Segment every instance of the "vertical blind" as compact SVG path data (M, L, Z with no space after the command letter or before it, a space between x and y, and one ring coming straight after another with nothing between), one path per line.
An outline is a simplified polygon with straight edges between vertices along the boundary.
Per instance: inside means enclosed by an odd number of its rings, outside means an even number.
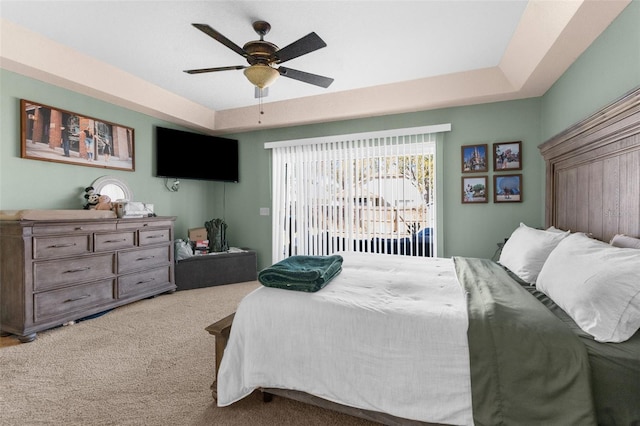
M450 130L450 124L323 138L266 143L265 148L272 149L272 250L274 263L292 255L327 255L340 251L371 252L418 256L435 256L436 220L435 150L437 133Z

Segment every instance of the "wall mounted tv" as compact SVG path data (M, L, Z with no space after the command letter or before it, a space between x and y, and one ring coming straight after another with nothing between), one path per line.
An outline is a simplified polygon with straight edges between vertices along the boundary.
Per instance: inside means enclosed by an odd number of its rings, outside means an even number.
M160 177L235 182L239 181L239 166L238 141L230 139L160 127L156 127L156 176Z

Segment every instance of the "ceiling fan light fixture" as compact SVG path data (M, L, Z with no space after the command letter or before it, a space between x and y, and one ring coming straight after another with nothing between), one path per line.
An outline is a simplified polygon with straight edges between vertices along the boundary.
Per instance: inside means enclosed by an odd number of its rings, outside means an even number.
M280 74L276 69L268 65L260 64L254 64L244 70L244 73L247 79L255 86L261 89L265 88L272 84L277 79Z

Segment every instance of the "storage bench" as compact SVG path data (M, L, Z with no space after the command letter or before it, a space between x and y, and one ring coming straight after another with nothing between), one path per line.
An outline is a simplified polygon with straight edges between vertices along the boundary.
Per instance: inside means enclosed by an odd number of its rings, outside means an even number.
M175 282L177 286L177 290L183 290L207 287L226 284L249 281L253 281L257 279L257 256L255 251L251 250L247 250L242 252L226 252L215 254L199 255L178 261L175 268Z

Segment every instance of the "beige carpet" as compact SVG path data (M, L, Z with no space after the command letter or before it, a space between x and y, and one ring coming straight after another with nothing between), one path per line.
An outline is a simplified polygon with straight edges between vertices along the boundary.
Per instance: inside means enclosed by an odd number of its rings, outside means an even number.
M206 326L233 312L243 296L258 286L257 282L244 283L176 292L137 302L114 310L98 318L39 333L35 342L0 348L0 425L18 425L223 425L371 425L367 421L277 397L271 403L263 403L257 395L252 395L229 407L219 408L214 403L209 389L214 373L214 337L204 330Z

